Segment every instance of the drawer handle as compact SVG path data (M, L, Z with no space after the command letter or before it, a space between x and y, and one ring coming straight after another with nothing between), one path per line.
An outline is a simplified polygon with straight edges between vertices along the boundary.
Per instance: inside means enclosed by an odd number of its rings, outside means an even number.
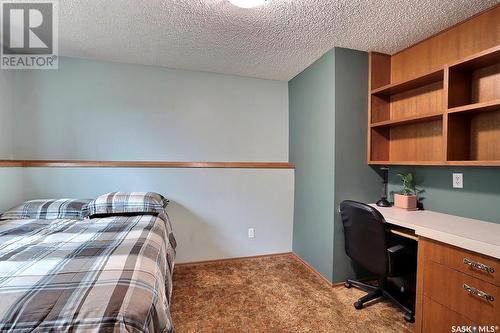
M467 258L463 258L463 263L473 268L475 268L486 272L491 274L495 273L495 269L494 268L478 262L471 260Z
M468 285L464 283L463 286L464 289L471 295L479 297L487 301L492 302L495 300L494 296L488 294L482 291Z

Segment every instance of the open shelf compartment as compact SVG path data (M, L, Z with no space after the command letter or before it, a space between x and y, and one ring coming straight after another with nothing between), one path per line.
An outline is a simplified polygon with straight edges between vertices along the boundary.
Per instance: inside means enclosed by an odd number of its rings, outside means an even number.
M439 118L416 123L402 124L390 127L379 127L371 128L370 162L374 164L420 164L437 165L443 162L443 144L442 140L443 120Z
M448 139L447 156L447 160L456 164L462 162L465 166L467 161L473 162L470 164L481 162L486 165L489 164L493 165L500 164L500 105L483 112L473 112L475 111L451 113L448 116L448 131L447 135Z
M401 122L402 123L425 121L430 117L438 117L444 113L443 96L443 80L422 85L418 87L391 95L384 95L372 94L370 99L371 113L371 120L370 124L374 126Z
M448 108L452 109L459 107L500 100L500 47L496 47L482 52L449 66L448 83Z

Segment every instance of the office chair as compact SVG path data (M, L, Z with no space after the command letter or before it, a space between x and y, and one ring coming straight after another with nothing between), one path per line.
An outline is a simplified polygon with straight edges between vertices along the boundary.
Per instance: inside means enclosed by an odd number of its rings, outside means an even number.
M369 292L353 304L356 309L362 309L365 303L380 297L388 299L404 311L404 319L409 322L414 322L414 311L405 306L388 291L388 278L402 276L416 270L416 254L400 244L395 244L386 227L386 223L379 211L368 205L355 201L347 200L340 203L340 212L344 229L346 254L364 269L377 276L379 285L373 285L349 279L345 283L345 287L349 288L355 286Z

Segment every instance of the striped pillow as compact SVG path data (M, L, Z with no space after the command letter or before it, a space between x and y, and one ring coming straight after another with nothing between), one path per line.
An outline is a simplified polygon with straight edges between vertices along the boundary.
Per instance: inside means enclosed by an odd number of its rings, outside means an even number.
M159 194L154 192L112 192L100 196L87 205L84 210L84 217L119 215L139 214L150 215L148 214L156 215L162 213L169 202L166 198Z
M92 199L47 199L45 200L35 200L27 201L20 205L11 209L0 215L0 220L25 219L83 219L84 215L83 214L84 208Z

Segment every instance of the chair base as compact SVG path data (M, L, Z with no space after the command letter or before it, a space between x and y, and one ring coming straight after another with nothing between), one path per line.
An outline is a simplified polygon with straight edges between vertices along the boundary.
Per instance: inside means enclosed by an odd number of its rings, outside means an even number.
M393 296L383 287L383 283L379 283L380 286L376 286L365 283L359 281L348 279L344 285L346 288L350 288L353 286L368 292L367 294L359 299L354 303L354 307L359 310L363 308L364 304L368 302L376 299L381 297L390 301L401 309L404 313L404 320L411 323L415 322L414 315L414 311L405 306L400 302Z

